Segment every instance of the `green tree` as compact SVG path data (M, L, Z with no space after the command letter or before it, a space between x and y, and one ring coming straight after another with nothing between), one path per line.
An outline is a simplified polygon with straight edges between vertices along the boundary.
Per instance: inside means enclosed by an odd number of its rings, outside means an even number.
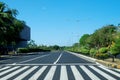
M101 28L97 30L91 35L90 36L87 40L87 42L90 46L95 47L98 49L102 47L108 47L110 44L111 46L111 44L114 39L113 40L114 35L112 34L115 34L117 29L117 27L113 25L108 25L106 26Z
M16 18L17 12L18 14L17 10L13 9L10 9L5 3L1 2L0 3L0 46L2 46L6 47L8 45L12 45L12 41L13 42L17 43L15 42L19 41L20 37L20 33L23 28L23 26L26 24L24 22L17 19Z
M85 34L80 38L79 43L80 41L80 45L85 46L87 44L87 40L90 35L89 34Z
M34 40L30 40L27 44L27 47L30 48L36 48L37 46L37 45Z
M115 56L116 57L119 53L120 55L120 39L116 39L115 44L113 41L111 46L110 49L111 54Z
M61 48L57 45L54 45L53 48L55 50L59 50Z

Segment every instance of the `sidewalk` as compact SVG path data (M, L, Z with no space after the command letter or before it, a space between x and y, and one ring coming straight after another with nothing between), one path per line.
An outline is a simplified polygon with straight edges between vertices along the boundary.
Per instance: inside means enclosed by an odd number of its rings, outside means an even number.
M93 58L80 54L72 52L69 52L68 50L68 52L81 58L84 58L86 60L98 63L111 68L115 68L120 69L120 64L118 64L114 63L101 60L100 60Z

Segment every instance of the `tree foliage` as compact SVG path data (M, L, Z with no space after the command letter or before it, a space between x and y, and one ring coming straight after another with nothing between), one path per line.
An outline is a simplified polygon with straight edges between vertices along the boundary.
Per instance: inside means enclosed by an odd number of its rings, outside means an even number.
M80 39L78 44L80 44L80 46L78 47L74 45L68 49L71 49L71 51L78 52L80 52L84 54L89 54L89 55L94 57L95 55L97 59L98 58L99 58L103 59L108 57L108 54L106 54L110 51L113 56L115 56L119 54L120 54L120 49L119 51L120 47L120 26L111 25L108 25L104 26L100 28L95 31L93 32L95 33L89 34L84 34Z
M6 53L7 49L8 44L9 46L13 46L20 41L20 33L25 25L25 22L22 21L17 19L16 17L18 13L19 12L15 9L12 9L8 7L5 3L1 2L0 3L0 53L2 54L7 53L7 51Z
M85 34L80 38L79 43L80 41L80 45L85 46L87 42L87 40L90 35L89 34Z
M111 45L111 43L114 39L113 38L113 34L115 34L117 29L117 27L113 25L108 25L106 26L105 26L97 30L91 35L90 34L90 38L88 38L92 40L89 41L89 45L93 47L93 46L98 48L102 47L106 47L110 45Z
M120 55L120 39L116 39L114 43L113 41L112 44L110 48L110 50L111 54L115 56L116 57L119 53Z
M3 46L12 44L13 42L17 42L18 41L20 37L20 33L23 28L23 26L26 24L24 22L17 19L16 20L16 16L18 12L18 11L14 9L10 9L5 3L0 2L0 38L1 36L0 41L0 45Z

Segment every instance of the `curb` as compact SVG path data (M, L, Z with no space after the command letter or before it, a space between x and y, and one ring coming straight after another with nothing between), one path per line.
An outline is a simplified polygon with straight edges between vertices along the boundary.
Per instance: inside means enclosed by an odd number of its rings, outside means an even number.
M78 54L73 52L67 51L68 52L76 56L84 59L90 62L96 62L96 59L86 56L82 55L83 54Z
M101 64L111 68L115 68L120 69L120 65L113 63L108 62L101 60L97 60L95 61Z
M66 51L68 52L79 57L84 59L88 61L99 63L102 65L112 68L120 69L120 65L119 64L111 63L106 61L100 60L93 58L80 54L78 54L74 52Z

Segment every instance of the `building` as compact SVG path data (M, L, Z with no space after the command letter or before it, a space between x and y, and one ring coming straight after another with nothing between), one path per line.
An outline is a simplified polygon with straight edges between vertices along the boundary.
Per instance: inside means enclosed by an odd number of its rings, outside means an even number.
M8 54L8 51L13 51L17 49L18 48L23 48L27 46L27 41L31 40L30 39L30 26L29 28L26 24L20 34L20 38L18 42L20 43L17 43L15 46L11 45L6 46L8 47L2 46L0 46L0 54Z
M27 46L27 41L31 40L30 39L30 27L26 25L25 25L23 29L20 34L20 38L21 38L18 44L16 44L16 48L23 48Z

